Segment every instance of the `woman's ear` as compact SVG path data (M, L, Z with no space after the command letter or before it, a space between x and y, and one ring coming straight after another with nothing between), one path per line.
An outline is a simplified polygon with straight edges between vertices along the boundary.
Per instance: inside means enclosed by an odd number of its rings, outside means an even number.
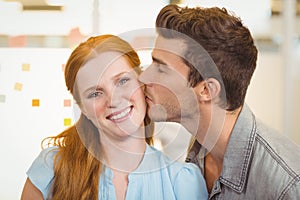
M197 95L200 101L210 101L219 96L219 95L221 91L221 86L218 80L217 80L213 78L209 78L201 82L194 88Z

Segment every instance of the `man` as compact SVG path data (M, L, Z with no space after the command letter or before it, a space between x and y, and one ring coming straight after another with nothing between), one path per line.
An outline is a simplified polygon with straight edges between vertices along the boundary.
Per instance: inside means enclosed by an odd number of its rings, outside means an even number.
M196 140L190 150L186 162L193 162L199 166L205 178L210 199L300 199L300 148L282 135L276 133L259 121L244 102L247 89L256 66L257 51L250 33L238 17L228 13L225 9L213 8L181 8L175 5L168 5L161 10L156 20L156 25L158 36L152 53L153 63L141 74L140 79L146 86L145 90L149 116L155 121L171 121L180 123L193 135Z

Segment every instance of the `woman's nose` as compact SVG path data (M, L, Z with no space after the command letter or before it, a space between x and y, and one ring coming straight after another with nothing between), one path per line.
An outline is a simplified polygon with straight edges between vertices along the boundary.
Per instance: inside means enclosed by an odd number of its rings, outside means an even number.
M114 88L108 96L107 95L106 103L108 107L113 108L117 107L121 102L122 96L121 98L122 94L121 96L120 91L118 91L115 89Z

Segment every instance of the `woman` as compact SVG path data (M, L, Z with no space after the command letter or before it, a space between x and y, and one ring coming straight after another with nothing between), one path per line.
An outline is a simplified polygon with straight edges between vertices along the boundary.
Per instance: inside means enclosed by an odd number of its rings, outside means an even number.
M142 87L136 78L141 71L139 58L137 54L128 43L116 36L110 35L103 35L89 38L86 42L80 44L72 53L66 65L65 72L66 86L73 96L81 111L81 115L77 123L57 136L49 138L48 143L52 146L43 150L27 172L28 177L23 190L21 199L25 200L30 199L84 199L88 200L107 199L115 199L119 200L130 199L165 199L169 200L176 199L207 199L207 193L204 180L197 167L192 164L185 164L173 162L149 145L152 141L153 125L146 116L146 104Z

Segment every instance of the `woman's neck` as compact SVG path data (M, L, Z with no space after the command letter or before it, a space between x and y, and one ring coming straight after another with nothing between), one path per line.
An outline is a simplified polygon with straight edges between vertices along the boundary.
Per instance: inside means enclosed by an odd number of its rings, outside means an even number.
M146 143L144 137L140 137L134 136L129 136L120 140L115 140L108 137L103 134L101 137L101 146L103 147L104 153L105 162L108 167L115 171L119 171L125 173L129 173L137 168L142 160L146 149ZM142 134L137 135L144 135L144 131L143 129Z

